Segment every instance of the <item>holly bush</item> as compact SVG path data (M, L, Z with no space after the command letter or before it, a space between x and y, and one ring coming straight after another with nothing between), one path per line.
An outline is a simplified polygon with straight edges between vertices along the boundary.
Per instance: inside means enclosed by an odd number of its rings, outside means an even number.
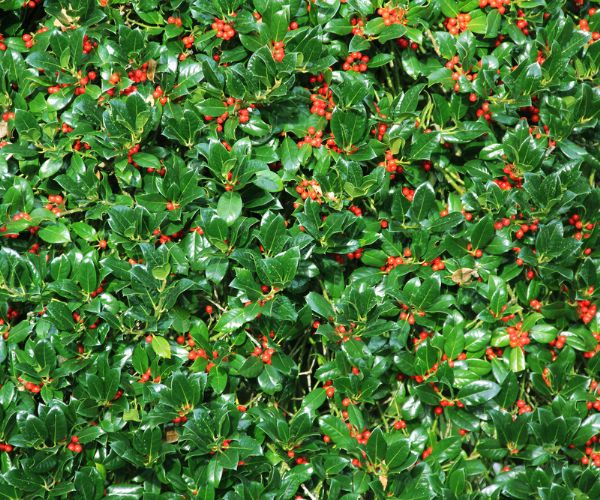
M600 499L600 336L598 304L600 191L596 177L600 163L600 14L588 0L397 0L29 0L0 1L0 493L3 498L226 499L491 498Z

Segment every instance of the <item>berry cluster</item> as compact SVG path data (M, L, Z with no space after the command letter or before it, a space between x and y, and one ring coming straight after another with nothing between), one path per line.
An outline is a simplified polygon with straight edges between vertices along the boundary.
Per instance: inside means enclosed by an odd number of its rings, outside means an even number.
M242 100L231 97L229 97L222 103L229 108L234 107L230 111L226 111L214 120L217 124L216 131L219 132L223 131L223 125L229 117L230 113L237 113L238 119L240 123L247 123L250 119L250 110L255 108L255 104L252 104L248 107L242 107ZM204 119L209 122L213 120L213 116L205 115Z
M180 335L176 337L176 340L177 344L182 345L186 343L186 338L184 335ZM194 347L195 346L195 342L190 333L188 333L188 335L187 342L190 347Z
M96 72L92 71L89 71L86 76L82 76L81 72L78 72L79 79L77 83L78 86L75 89L75 95L80 95L85 94L86 90L86 85L91 82L95 80L97 76Z
M494 179L494 182L503 190L509 190L513 188L521 189L523 179L516 170L514 164L508 164L503 168L503 172L508 175L504 175L502 179Z
M296 452L291 449L287 451L287 454L288 458L293 459L295 458L295 461L296 465L300 465L307 464L308 460L304 457L300 456L301 457L296 457ZM298 448L298 444L293 447ZM295 497L298 498L298 496Z
M579 29L586 32L590 32L589 23L588 19L582 18L579 22ZM600 39L600 32L594 30L591 34L590 44ZM588 11L588 16L591 17L596 14L597 9L592 7Z
M588 465L591 463L596 467L600 467L600 451L596 451L595 448L598 442L598 435L595 435L586 442L585 455L581 459L581 463L584 465Z
M359 248L353 252L350 252L344 255L336 255L335 258L337 262L341 264L345 264L345 259L347 259L351 261L356 260L360 260L364 252L364 248ZM344 328L346 327L342 327L340 328Z
M128 160L128 163L133 165L135 168L139 167L139 165L134 161L133 157L136 153L140 152L141 147L140 144L136 144L128 150L127 156Z
M491 122L492 120L492 113L490 110L490 106L488 101L484 101L480 108L476 110L476 115L478 118L483 117L486 121Z
M25 381L25 380L19 376L18 381L23 384L24 389L34 394L36 394L40 393L44 385L43 383L36 384L32 382Z
M521 330L522 326L522 322L518 322L515 326L511 326L507 327L506 331L509 335L509 339L510 347L515 348L517 347L522 348L530 343L529 333Z
M499 220L494 223L494 229L497 231L501 230L505 227L507 227L511 224L511 220L510 219L506 217L500 220Z
M364 20L358 17L356 17L351 19L352 31L353 36L358 36L363 37L364 35Z
M335 393L335 389L332 384L333 384L333 380L328 380L324 382L324 386L327 398L331 398L333 397Z
M441 415L443 412L444 407L452 407L456 406L460 408L465 406L464 405L464 404L458 400L455 400L443 399L440 401L440 405L434 408L434 413L437 415ZM431 370L434 371L436 370Z
M469 22L471 21L471 15L468 13L459 13L456 18L446 18L444 24L449 33L453 35L457 35L462 32L468 29Z
M32 35L27 33L22 35L22 40L24 41L25 45L25 47L29 49L29 48L33 47L34 43L34 41Z
M540 312L541 310L542 304L539 300L535 299L532 299L530 302L530 307L536 311L536 312Z
M180 411L179 414L181 416L176 417L170 421L173 422L171 423L178 425L184 425L187 421L188 420L187 417L183 411Z
M532 407L523 400L520 399L516 401L516 405L518 410L518 414L520 415L526 413L530 413L533 411Z
M407 426L406 421L405 421L401 419L394 422L393 427L395 430L399 430L406 429Z
M284 42L282 41L272 41L272 55L274 60L278 62L284 61L283 60L285 56L284 47Z
M192 48L195 41L193 34L190 34L190 35L183 37L182 40L181 40L185 47L188 50Z
M414 197L414 194L415 190L410 188L406 186L402 187L402 194L408 201L412 202Z
M345 61L342 66L343 71L366 72L368 68L367 64L370 59L368 56L364 55L360 52L352 52L346 57Z
M499 35L498 35L496 39L494 44L496 48L497 47L500 46L503 42L505 40L505 36L501 34Z
M555 339L550 342L549 341L549 345L557 349L562 349L566 343L567 337L563 335L558 335Z
M581 220L581 216L578 214L574 214L569 218L568 223L576 229L574 236L574 238L579 240L583 239L587 239L591 237L591 233L593 230L595 225L591 222L585 222Z
M24 212L18 212L12 216L11 220L14 222L21 220L31 221L31 217L28 213ZM8 233L2 236L6 238L13 239L17 239L20 235L17 233ZM28 230L31 235L36 234L39 229L39 226L29 226ZM0 233L4 233L8 230L6 225L0 226Z
M401 37L395 40L400 49L404 50L410 47L411 49L416 51L419 47L419 45L415 42L410 42L410 40L404 37Z
M260 357L261 361L265 364L270 365L272 362L272 356L275 352L275 349L267 347L264 348L260 346L256 346L252 352L250 356L256 357ZM263 347L265 344L263 342Z
M156 245L162 245L172 241L181 239L184 234L184 230L173 233L170 235L162 234L160 228L156 228L152 234L157 238Z
M0 451L3 451L9 453L13 451L14 447L11 445L7 443L0 443Z
M145 61L140 68L128 71L127 75L129 79L135 83L143 83L147 81L148 77L148 71L149 63Z
M600 392L598 389L599 383L595 380L590 381L590 389L591 397L596 399L593 401L588 401L586 404L588 412L593 409L600 412L600 399L598 399L598 393ZM589 442L586 446L590 446Z
M454 55L446 64L445 62L445 67L452 71L451 79L455 82L453 88L455 92L460 92L460 86L458 81L462 75L465 78L470 81L474 81L477 77L477 73L472 73L470 69L465 71L460 62L460 59L458 55ZM474 102L472 98L470 96L470 101Z
M303 201L309 198L318 203L322 203L322 198L323 194L320 187L319 183L315 180L306 180L306 179L296 186L295 190L300 196Z
M402 257L398 256L388 256L387 259L386 265L380 267L380 270L386 273L388 273L393 269L399 265L404 264L404 261Z
M352 212L355 216L360 217L362 216L362 209L359 207L355 205L350 205L348 208L349 211Z
M592 332L592 336L596 339L597 344L594 350L590 351L584 353L584 358L588 359L591 358L600 351L600 332Z
M64 121L61 126L61 130L63 134L67 134L71 132L75 129L66 123Z
M534 104L519 108L519 112L522 118L526 119L533 124L537 124L539 121L539 108ZM534 95L531 102L536 102L537 100Z
M61 212L61 208L64 204L63 196L59 195L48 195L48 202L45 206L45 208L51 211L56 215L59 216Z
M104 289L104 287L106 284L106 280L103 280L97 288L97 289L91 292L90 291L90 296L93 298L102 293L103 293Z
M338 153L340 153L343 151L336 144L333 132L330 132L330 135L325 144L327 149L330 149ZM353 150L352 149L348 151L345 151L345 153L350 154L352 154Z
M323 131L314 129L316 128L311 126L307 130L307 134L304 138L297 142L298 149L305 145L309 145L313 147L320 148L322 144Z
M528 21L524 18L525 15L523 11L519 9L517 12L517 17L518 17L516 25L522 32L525 36L529 36Z
M444 270L446 267L444 261L443 261L441 256L439 256L434 258L431 262L427 263L423 263L423 267L424 266L430 265L432 269L434 272Z
M526 233L530 231L532 232L536 232L538 228L538 224L539 220L535 219L532 224L521 224L518 230L516 231L515 236L518 239L522 239L525 235Z
M348 422L346 425L347 428L350 432L350 436L354 438L360 445L366 445L371 435L371 431L369 431L365 426L362 431ZM345 398L342 403L346 407L350 405L350 402L349 398Z
M582 300L577 300L577 313L579 317L584 324L589 324L594 318L596 314L597 310L597 306L588 299Z
M149 381L152 377L151 372L151 368L148 368L144 374L142 374L138 381L139 382L141 383L145 383ZM149 343L148 341L148 337L150 338L150 342L152 340L152 336L147 336L146 338L146 342Z
M473 249L471 243L468 243L466 247L466 249L474 258L478 259L482 257L483 255L483 251L480 249Z
M63 84L61 85L57 85L48 87L47 90L48 94L53 94L58 93L61 89L62 88L67 86L67 84Z
M311 101L311 105L310 112L319 116L322 116L329 120L331 119L331 114L335 106L333 99L333 94L328 84L324 81L324 77L321 72L318 76L310 76L309 83L319 83L321 84L316 93L311 93L310 99Z
M0 316L0 326L3 326L8 324L13 320L19 317L19 314L17 310L16 310L10 306L8 306L6 316L6 318L1 318ZM8 339L9 330L7 329L3 334L4 340Z
M182 26L182 22L181 18L172 16L169 16L166 23L180 27Z
M506 323L515 318L516 317L514 313L513 314L503 315L503 314L506 310L508 308L508 304L506 304L502 306L500 313L496 314L490 308L490 314L495 317L499 317L499 319Z
M229 40L235 36L236 32L233 27L233 23L222 20L215 17L213 22L211 26L214 31L216 31L216 37L221 38L226 41Z
M539 126L535 126L529 127L529 133L535 136L536 139L541 139L544 135L548 136L548 147L553 149L556 145L556 141L550 138L549 133L549 127L544 124L541 128L541 130Z
M99 45L97 41L91 41L88 35L84 35L83 40L83 53L88 54L95 48Z
M440 404L442 406L456 406L463 409L464 405L459 399L450 399L443 396L438 386L434 383L430 382L431 388L441 397ZM436 373L442 363L435 362L430 369L425 372L425 376L410 376L418 383L423 383L426 378ZM445 353L441 358L441 362L447 361L450 368L454 368L455 364L453 359L449 358ZM462 352L455 358L459 361L466 360L466 353ZM426 332L421 332L420 336L420 340L423 341L426 335L430 337L434 337L434 333L427 334ZM419 343L415 343L415 353L417 349ZM418 316L425 316L425 313L419 313Z
M226 191L232 191L237 183L238 185L240 181L233 181L233 174L231 171L226 174L226 180L224 183L224 187Z
M506 11L506 6L510 5L510 0L479 0L479 8L483 9L488 6L494 9L497 9L500 15L504 15Z
M388 126L385 123L381 123L371 130L371 134L375 136L376 136L379 141L382 141L387 130Z
M31 220L31 215L26 212L17 212L12 218L13 221L17 221L23 219L29 221Z
M391 150L387 150L385 154L385 160L378 163L378 166L385 167L386 171L390 173L390 179L394 179L396 174L402 173L404 171L403 167L398 165L396 159L393 154Z
M442 362L447 361L450 368L454 368L455 364L454 360L452 358L448 358L448 356L444 353L442 356L441 360ZM457 361L463 361L467 359L467 355L465 352L461 352L456 358ZM456 402L457 406L461 407L462 403L458 400L456 400Z
M209 360L209 357L205 350L201 348L195 350L191 350L188 354L188 360L194 361L197 359L203 359L207 361L205 368L205 372L208 373L217 365L212 361ZM213 351L212 355L214 360L218 358L218 351ZM194 345L189 342L188 340L188 345Z
M500 348L488 347L485 352L487 358L490 362L493 359L498 357L502 357L504 351Z
M377 9L377 13L384 21L384 26L390 26L395 24L407 25L407 19L405 18L406 12L405 10L399 7L391 7L382 7Z
M159 99L159 101L161 105L165 105L168 101L168 97L164 95L164 90L160 87L162 86L158 85L153 92L152 95L155 99Z
M77 436L72 436L68 445L67 444L67 448L71 451L75 453L80 453L84 450L81 444L79 444L79 437Z
M399 320L403 321L407 321L409 325L414 325L415 321L415 319L414 314L410 312L406 312L406 311L410 311L410 307L408 305L404 304L400 304L400 305L403 310L399 315ZM423 317L426 315L423 311L420 311L416 313L418 316Z

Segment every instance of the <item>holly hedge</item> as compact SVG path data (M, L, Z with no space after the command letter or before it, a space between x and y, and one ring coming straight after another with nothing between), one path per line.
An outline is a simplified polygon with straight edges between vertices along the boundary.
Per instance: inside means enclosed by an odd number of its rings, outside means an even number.
M598 312L600 188L600 12L587 0L49 0L1 0L0 9L0 498L163 499L529 499L600 499L600 316Z

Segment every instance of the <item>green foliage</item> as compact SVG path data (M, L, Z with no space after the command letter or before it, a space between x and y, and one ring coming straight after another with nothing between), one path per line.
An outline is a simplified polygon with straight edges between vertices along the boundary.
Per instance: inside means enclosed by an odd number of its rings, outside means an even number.
M600 160L600 16L588 1L527 1L489 5L489 1L277 0L46 0L0 1L0 496L8 498L280 499L600 498L600 335L598 305L600 190L596 179Z

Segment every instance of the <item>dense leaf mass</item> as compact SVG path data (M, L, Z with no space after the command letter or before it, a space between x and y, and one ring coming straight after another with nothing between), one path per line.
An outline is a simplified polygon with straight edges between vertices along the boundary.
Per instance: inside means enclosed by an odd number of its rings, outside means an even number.
M0 6L0 491L2 498L237 499L592 499L600 498L600 438L599 217L600 15L590 0L34 0L2 0Z

